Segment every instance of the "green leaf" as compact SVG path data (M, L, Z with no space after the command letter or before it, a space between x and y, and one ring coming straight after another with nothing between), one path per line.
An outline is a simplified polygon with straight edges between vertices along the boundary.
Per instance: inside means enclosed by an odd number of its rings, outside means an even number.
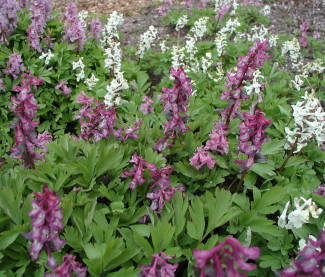
M272 170L276 169L272 166L268 164L255 163L250 169L252 171L256 173L265 179L269 179L275 176L275 172Z
M189 235L193 238L199 240L203 237L203 235L205 228L205 220L203 210L203 206L199 198L195 198L192 202L190 207L189 208L191 219L192 220L187 222L187 230Z
M163 251L168 247L172 240L175 231L175 227L171 225L171 224L164 220L165 221L158 221L156 226L152 226L151 229L151 235L154 248L155 252L159 252Z
M284 141L276 140L270 140L266 142L261 146L261 153L264 155L271 155L280 153L284 152L284 147L285 143Z
M143 248L145 256L149 258L152 253L153 255L153 250L151 246L147 240L142 236L140 235L136 232L134 232L134 239L136 243L137 243L140 248Z
M8 188L3 187L0 191L0 207L17 225L21 225L22 221L22 215L20 209L20 205L19 203L20 199L15 199L15 195L12 189L8 187Z
M299 165L307 162L309 160L307 159L302 157L292 156L291 156L285 166L285 168Z

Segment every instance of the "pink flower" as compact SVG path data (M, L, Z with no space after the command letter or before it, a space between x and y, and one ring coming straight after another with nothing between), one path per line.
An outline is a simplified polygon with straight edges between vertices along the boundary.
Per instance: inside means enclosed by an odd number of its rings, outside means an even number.
M222 154L228 154L229 150L229 143L226 138L226 135L229 128L226 127L224 123L216 123L215 121L214 128L212 131L212 134L209 135L211 139L206 142L205 150L211 150L215 152L218 152Z
M51 256L50 242L54 247L54 251L61 249L65 242L65 240L60 240L58 235L58 231L62 230L63 226L62 219L63 217L62 208L58 208L61 202L60 196L56 196L54 191L48 189L45 184L43 188L43 193L34 192L36 199L31 201L32 209L29 214L32 218L32 224L31 237L33 240L32 246L30 252L32 259L37 260L39 259L40 252L44 247L48 256L48 260L47 264L52 267L57 265L55 259Z
M145 96L143 96L142 101L146 102L142 104L141 103L140 109L144 115L147 115L150 111L150 113L154 113L154 107L151 107L151 104L155 101L150 100L149 97Z
M93 18L90 23L89 37L93 38L93 39L98 41L100 37L100 35L103 29L101 21L96 17L97 18Z
M199 147L197 147L197 151L194 155L190 160L190 164L198 170L200 170L201 167L206 164L211 170L214 166L216 162L213 160L212 159L210 155L207 151L203 151L203 146Z
M159 253L161 254L154 254L150 256L154 258L152 262L148 265L147 266L143 265L139 266L141 267L143 276L148 277L173 277L175 276L175 272L178 266L178 264L177 263L173 264L174 265L168 263L168 260L172 258L172 256L168 256L163 252Z
M16 79L20 73L21 72L25 70L25 66L24 68L22 57L21 59L21 54L15 52L9 56L9 59L6 64L7 64L7 66L4 72L6 74L11 74L14 79Z
M50 274L48 273L43 276L46 277L74 277L73 272L75 272L77 277L85 277L86 275L87 269L86 267L82 267L82 264L76 261L75 262L76 257L69 254L67 254L63 256L63 264L53 269L54 274Z
M320 39L321 35L320 37L320 34L318 30L315 30L313 36L315 39Z
M255 269L256 265L247 263L246 260L249 259L257 259L260 254L259 247L253 247L249 248L243 247L237 239L231 237L227 237L224 242L218 244L213 248L209 250L204 250L194 249L193 252L196 262L196 266L201 270L200 277L205 277L207 268L212 269L211 276L225 277L228 276L240 276L244 277L246 275L238 271L238 269L245 271L251 271Z
M66 81L61 81L56 87L55 85L55 89L61 89L61 93L67 96L70 96L71 92L71 89L67 87L66 83L65 85Z

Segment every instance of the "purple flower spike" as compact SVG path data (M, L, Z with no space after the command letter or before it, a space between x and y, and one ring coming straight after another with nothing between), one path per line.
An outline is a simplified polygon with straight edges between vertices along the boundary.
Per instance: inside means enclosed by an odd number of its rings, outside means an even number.
M199 147L197 147L197 151L194 155L190 160L190 164L198 170L200 170L200 168L206 164L211 170L214 166L216 162L213 160L212 159L210 155L207 151L203 151L203 146Z
M161 276L168 277L175 277L175 272L178 266L177 262L174 264L170 264L169 265L168 260L172 258L172 256L168 256L163 252L159 253L161 254L154 254L150 256L154 258L153 260L149 265L145 266L146 265L141 265L140 267L142 270L142 275L140 276L149 277L163 277Z
M140 109L144 115L146 115L150 113L154 113L154 107L151 107L151 104L154 102L147 97L148 96L143 96L142 101L146 102L144 103L142 103L140 107Z
M81 266L83 265L79 262L75 261L76 257L69 254L66 254L63 258L63 263L59 266L55 268L53 268L53 274L45 274L44 277L70 277L74 276L73 273L74 272L76 273L76 277L84 277L86 276L87 268Z
M213 248L209 250L204 250L194 249L193 252L196 261L196 265L200 270L200 277L211 276L216 276L220 277L233 276L243 277L248 276L243 273L239 272L238 269L246 271L251 271L255 269L256 265L247 263L246 260L249 259L258 259L260 252L258 247L253 247L249 248L243 247L237 239L231 237L227 237L224 242L218 244ZM214 272L206 276L208 270Z
M66 83L65 85L66 81L61 81L56 87L55 85L55 89L61 89L61 93L67 96L70 96L71 92L71 89L67 87Z
M237 164L241 164L244 166L240 171L242 172L252 167L254 163L259 162L264 162L265 157L259 154L261 151L261 145L270 139L265 133L267 127L271 125L271 120L267 120L264 113L260 109L256 109L255 114L251 115L244 112L243 115L245 119L244 122L240 123L239 126L240 137L239 138L239 151L247 155L248 159L244 161L237 159L234 162Z
M25 68L23 64L23 61L21 57L21 54L15 52L9 56L9 61L6 62L7 66L4 72L6 74L11 74L14 79L18 79L17 78L20 73L21 72L25 70Z
M31 201L32 209L29 214L32 218L32 229L30 234L33 241L30 253L31 258L35 260L39 260L40 251L44 248L48 256L48 260L47 264L52 267L57 264L51 254L51 247L53 246L54 251L58 251L65 244L65 240L59 239L58 234L59 231L62 230L63 226L62 218L63 218L62 208L59 208L61 201L60 197L55 195L54 191L48 189L47 185L44 185L43 189L43 193L34 192L36 199Z
M224 122L220 123L216 123L215 121L214 128L212 131L212 134L209 135L211 139L206 142L205 150L209 150L223 154L228 154L229 150L229 143L227 140L226 135L229 128L225 126Z
M99 18L94 18L96 19L92 19L90 23L89 37L92 38L97 41L100 39L100 36L103 29L102 24Z
M180 66L176 72L171 66L171 72L170 76L174 78L174 85L172 89L167 88L163 88L163 93L158 96L163 104L163 109L165 113L166 117L169 121L167 124L163 124L164 126L164 134L163 138L159 138L157 143L154 148L159 151L164 150L166 146L172 146L176 137L177 137L181 134L184 134L190 127L185 126L185 122L188 118L187 115L189 100L190 95L193 93L191 86L190 78L187 77L184 71ZM183 116L179 114L183 112Z
M3 0L1 1L0 10L0 44L7 41L7 38L14 32L16 27L19 20L18 17L17 12L21 10L17 1L7 0Z

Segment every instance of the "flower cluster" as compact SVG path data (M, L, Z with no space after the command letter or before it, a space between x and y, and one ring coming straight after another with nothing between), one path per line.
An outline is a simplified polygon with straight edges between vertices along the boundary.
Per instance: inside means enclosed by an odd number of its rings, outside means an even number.
M96 85L99 80L100 79L96 78L96 76L92 73L91 77L87 79L86 79L84 83L87 85L89 90L93 90L91 89L96 86Z
M300 26L301 36L299 42L300 40L300 43L304 46L302 47L306 47L308 43L306 36L307 32L309 28L308 24L307 22L303 22Z
M155 254L152 254L151 257L154 258L152 262L148 265L147 266L143 265L139 266L142 270L142 272L139 276L149 277L154 276L175 277L175 272L178 266L177 262L176 264L170 264L169 265L168 260L172 258L172 256L168 256L163 252Z
M227 237L224 242L218 244L213 248L209 250L204 250L194 249L193 252L196 261L196 265L200 270L200 277L208 276L208 269L210 272L209 276L216 276L220 277L231 276L246 276L246 275L237 270L251 271L255 269L256 265L247 263L246 260L249 259L257 259L260 254L259 247L254 247L248 248L241 245L237 239L231 237Z
M214 125L214 129L212 130L212 134L209 135L211 139L206 142L205 150L210 150L214 152L218 152L222 154L228 154L229 152L229 143L226 138L226 136L228 129L225 125L224 123L219 123L215 122Z
M214 166L216 162L213 160L212 159L210 155L207 151L203 151L203 146L199 147L198 146L196 152L194 155L190 160L190 164L198 170L206 164L208 167L208 168L212 169Z
M254 163L260 163L265 161L265 157L259 154L261 151L261 145L270 139L265 133L267 127L271 124L271 120L266 119L264 114L260 109L256 109L254 114L247 114L245 111L243 114L245 121L239 124L239 130L240 134L239 141L239 152L243 153L248 156L247 160L243 161L236 158L234 162L237 164L241 164L240 171L242 172L252 167Z
M62 39L63 41L67 41L73 43L74 43L79 46L78 47L77 49L82 50L86 40L85 25L85 23L80 23L78 19L78 10L76 5L74 2L70 2L67 7L66 12L61 15L64 22L64 31L61 32L64 34Z
M221 113L223 121L226 121L226 126L229 126L229 121L233 119L236 115L239 110L242 101L246 100L250 97L243 91L244 81L252 80L254 77L254 73L257 68L263 66L265 62L269 57L264 55L268 41L266 40L260 44L258 41L255 41L254 45L250 47L249 52L246 57L240 57L237 63L237 70L235 74L231 74L231 72L227 71L227 76L228 80L226 82L227 91L223 91L220 99L228 101L228 105L225 110Z
M292 132L287 126L284 131L287 133L287 140L292 147L295 143L297 147L294 153L298 152L309 143L310 140L314 138L317 142L320 147L325 143L325 113L323 109L319 99L316 98L314 91L308 95L307 91L303 97L304 101L299 101L294 105L292 105L293 111L293 116L296 127Z
M56 55L52 54L51 50L49 49L47 53L44 53L42 52L39 58L40 59L45 59L45 65L48 65L51 59L52 58Z
M120 140L124 143L127 139L139 139L139 134L135 134L136 131L141 129L140 128L139 126L144 122L141 120L140 120L134 124L133 127L131 127L127 129L123 130L122 128L118 128L118 129L116 132L115 130L113 131L115 138Z
M18 21L18 17L17 12L21 10L17 1L7 0L3 0L1 1L0 10L0 43L6 42L6 38L10 36L14 31L17 26Z
M115 104L116 106L120 104L121 98L118 94L117 92L121 90L127 89L130 87L129 86L126 79L124 78L123 73L124 72L117 72L114 74L114 78L110 83L110 84L106 86L107 93L104 98L104 102L107 106L108 107L113 107Z
M33 167L37 160L44 159L45 153L39 153L35 152L35 147L39 148L47 152L46 142L47 144L51 138L51 137L46 130L43 134L38 134L35 130L39 123L38 121L32 121L36 116L36 112L38 108L37 101L34 97L34 95L31 91L31 85L34 85L36 90L36 85L43 84L42 78L36 78L30 72L22 74L23 79L20 86L14 86L12 90L19 92L18 97L11 97L12 106L9 108L19 117L13 120L15 121L9 126L16 131L15 136L15 145L11 149L11 156L15 158L19 158L23 159L23 163L26 168Z
M170 9L172 2L172 0L163 0L162 6L161 4L158 8L159 13L164 16Z
M154 113L154 107L151 107L151 105L153 102L153 100L149 99L149 97L145 95L144 95L142 99L143 102L146 102L141 104L140 109L144 115L146 115L150 113Z
M102 32L102 36L100 40L100 42L103 48L107 45L107 42L109 42L116 38L118 39L119 37L117 30L118 26L122 24L124 22L123 15L118 13L119 12L114 11L110 16L107 21L107 23L104 27Z
M104 61L106 69L114 71L114 74L118 74L116 73L120 72L122 59L122 51L120 47L120 42L114 42L113 40L109 40L108 38L107 42L108 46L104 51L105 52L104 55L107 56Z
M78 97L76 102L83 104L83 105L76 118L80 119L81 127L81 132L78 136L78 138L82 138L88 141L92 136L94 140L96 142L104 138L109 138L113 135L114 122L117 120L116 115L116 108L112 108L108 109L106 105L93 97L88 97L82 90Z
M15 52L9 56L9 59L6 64L7 64L7 66L4 72L6 74L11 74L14 79L16 79L20 73L20 72L25 70L25 68L23 64L23 61L21 57L21 54Z
M30 256L35 260L39 260L40 252L44 247L48 257L47 266L53 267L57 265L56 261L50 252L53 246L54 251L58 251L65 244L65 240L61 240L58 235L58 233L63 227L62 217L63 218L62 208L59 208L61 201L60 197L55 195L54 191L48 189L48 188L45 184L43 188L43 193L34 192L36 199L31 201L32 209L29 214L32 218L32 224L31 237L33 241L30 252Z
M55 85L55 89L61 89L61 93L67 96L70 96L71 92L71 90L65 83L68 81L61 81L56 87Z
M220 33L216 35L215 41L214 41L216 45L216 49L218 54L218 57L221 57L223 53L224 48L227 46L227 37L225 33Z
M319 277L324 276L325 262L324 258L325 254L325 232L323 229L319 234L316 240L314 240L310 237L309 237L307 245L300 251L296 259L292 259L290 266L284 269L281 273L281 277L307 276L314 277Z
M95 17L97 18L93 18L90 23L90 28L88 36L91 38L92 38L97 41L100 39L102 30L103 30L102 24L99 18Z
M292 64L292 68L295 69L299 69L302 63L301 59L300 46L298 40L295 38L294 37L292 41L287 41L283 44L282 49L282 56L283 56L287 53L289 53L290 59Z
M85 66L83 62L83 57L80 57L78 61L79 62L75 62L71 63L73 64L73 70L75 70L79 68L80 68L80 72L76 74L77 82L81 81L80 80L85 78L85 71L84 73Z
M75 261L76 257L69 254L67 254L63 256L63 263L59 266L55 268L53 268L53 274L47 273L43 276L46 277L73 277L73 272L77 273L76 274L76 277L84 277L86 276L87 268L81 266L83 265L79 262Z
M138 54L140 58L143 58L146 51L150 49L150 48L155 45L153 43L157 36L157 29L156 29L152 26L150 26L148 31L141 35L140 40L138 44L138 49L136 53L137 56Z
M191 31L196 42L198 39L202 39L205 34L207 31L207 27L208 17L201 17L203 18L199 18L196 22L195 20L193 27L190 29L190 33Z
M180 31L180 29L184 28L184 27L188 22L188 20L187 15L183 15L183 16L179 18L176 24L175 29L176 31Z
M172 89L166 88L162 89L164 93L160 94L158 97L164 105L163 109L165 113L166 117L169 122L166 124L164 124L164 136L157 141L156 148L158 151L162 151L166 146L170 146L173 144L174 140L179 134L184 133L189 129L185 125L184 120L187 119L187 114L189 101L189 97L193 92L191 85L190 78L187 77L183 69L180 66L176 72L172 67L170 76L174 78L174 85ZM180 113L184 113L182 117ZM168 143L169 139L172 142Z
M295 228L301 228L305 222L307 224L310 217L310 215L314 218L318 218L321 213L322 213L322 209L318 208L311 198L307 200L305 198L301 197L299 198L295 197L294 200L295 211L290 212L287 217L288 210L290 207L290 201L288 201L281 215L278 220L278 226L282 228L290 229ZM300 204L301 200L304 202L301 206Z
M130 161L129 162L134 164L128 173L125 169L121 175L121 178L134 177L131 181L129 187L133 190L140 186L147 181L149 181L152 185L150 186L151 192L147 193L147 198L153 201L152 202L150 208L159 214L164 206L164 201L170 201L171 198L177 190L184 192L184 188L180 186L181 187L172 187L168 176L172 173L173 168L171 165L161 169L156 167L155 164L150 164L141 157L134 153ZM149 170L150 174L149 180L145 179L143 175L145 170Z

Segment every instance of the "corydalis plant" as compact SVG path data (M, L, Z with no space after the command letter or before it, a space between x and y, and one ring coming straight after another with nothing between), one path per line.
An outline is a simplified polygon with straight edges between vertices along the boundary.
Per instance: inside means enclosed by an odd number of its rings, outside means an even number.
M166 124L164 124L164 137L159 139L155 147L158 151L162 151L168 146L172 146L176 137L186 132L190 128L185 125L184 121L188 118L187 114L189 102L189 98L193 93L191 85L191 80L187 77L185 72L180 66L176 72L172 66L171 71L170 77L174 78L174 85L172 89L166 88L162 89L164 93L160 94L158 98L162 99L163 107L166 117L170 121Z
M319 277L324 276L325 264L325 233L323 229L319 234L316 241L310 238L308 239L308 243L298 255L297 258L292 260L290 266L284 269L281 274L281 277L307 276L314 277Z
M39 109L37 101L34 97L34 95L31 91L31 87L33 84L36 90L36 85L43 84L42 78L35 78L28 70L27 73L22 74L23 79L20 86L13 87L13 91L19 92L18 97L11 97L12 106L9 108L18 116L9 127L16 131L15 136L15 145L11 149L11 157L23 159L23 163L26 168L33 167L37 160L43 160L45 156L45 152L39 153L35 152L35 147L42 149L43 151L47 151L47 148L45 144L49 142L51 137L46 130L43 134L38 134L35 129L39 125L39 121L32 121L36 116L37 109Z
M15 79L17 79L20 72L24 71L25 69L21 55L21 54L15 52L9 56L9 59L6 64L7 66L4 72L6 74L10 74Z
M220 277L233 276L238 276L243 277L248 276L241 272L242 271L251 271L255 269L256 265L247 263L246 260L249 259L258 259L260 252L258 247L253 247L249 248L242 246L238 240L231 237L227 237L224 242L219 243L213 248L209 250L205 250L193 249L193 256L195 257L196 265L194 277L216 276ZM240 269L241 271L237 271Z
M19 20L17 12L21 11L21 10L17 1L7 0L3 0L1 1L0 10L0 44L4 42L7 42L7 38L14 32L16 27Z
M175 276L175 272L178 266L177 262L174 264L170 264L169 265L168 260L172 258L172 256L168 256L163 252L151 255L153 259L151 263L149 265L145 266L146 265L142 265L139 267L143 270L142 271L139 276L150 277L156 276L173 277Z
M32 208L28 215L32 217L32 228L30 235L33 241L31 246L30 255L33 260L38 260L42 249L45 249L48 257L47 264L48 266L53 267L57 265L57 263L51 253L52 249L57 252L65 244L65 240L61 240L58 235L58 233L63 227L62 217L63 218L62 208L58 208L61 202L60 196L56 196L55 192L51 190L45 185L44 185L42 193L35 192L34 194L37 200L31 200Z
M75 272L76 276L77 277L84 277L86 276L87 268L81 266L83 265L79 262L75 261L76 257L69 254L67 254L63 256L63 263L59 266L55 268L53 268L53 273L47 273L43 276L46 277L74 277L73 272Z

